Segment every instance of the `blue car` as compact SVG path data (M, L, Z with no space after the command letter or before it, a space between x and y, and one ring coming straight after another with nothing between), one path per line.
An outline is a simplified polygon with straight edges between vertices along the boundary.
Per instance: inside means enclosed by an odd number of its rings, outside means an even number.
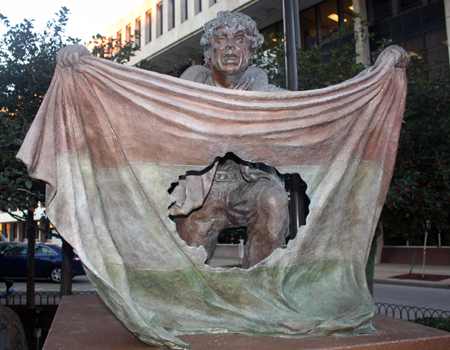
M0 242L0 252L1 252L16 245L18 243L14 242Z
M40 244L36 244L35 251L35 277L49 279L53 282L57 283L61 283L61 272L62 252L61 248L52 245ZM17 244L1 252L0 253L0 278L27 278L27 258L28 244ZM77 255L73 258L73 270L72 277L86 274L85 273L81 261Z

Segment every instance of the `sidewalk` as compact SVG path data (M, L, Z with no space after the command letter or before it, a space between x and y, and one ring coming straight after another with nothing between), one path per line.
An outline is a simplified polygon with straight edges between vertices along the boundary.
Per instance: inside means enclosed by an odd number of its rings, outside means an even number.
M409 274L411 267L409 264L393 264L381 263L375 265L374 280L374 284L385 284L402 285L419 287L438 288L450 289L450 266L438 266L426 265L425 270L425 274L440 275L447 275L448 279L436 282L413 280L396 279L391 277L405 274ZM413 269L412 273L421 274L422 272L422 265L415 265Z
M405 274L409 274L411 267L409 264L391 264L381 263L375 265L374 279L374 283L379 284L386 284L401 285L421 287L450 289L450 266L426 266L425 270L425 274L442 275L448 275L448 279L437 282L414 280L396 279L391 277ZM225 257L213 257L210 265L214 267L222 266L227 268L240 263L239 258ZM412 273L422 273L422 265L415 265Z

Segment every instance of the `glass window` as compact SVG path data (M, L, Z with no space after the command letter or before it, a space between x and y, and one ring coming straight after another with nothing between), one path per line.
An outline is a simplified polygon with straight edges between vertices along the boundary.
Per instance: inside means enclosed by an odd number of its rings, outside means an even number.
M316 20L316 15L315 8L313 7L305 11L301 12L301 21L303 41L305 48L311 48L317 44Z
M3 235L7 241L9 241L8 238L9 237L8 224L6 223L2 223L4 224L0 224L1 226L1 231L0 233L3 234Z
M161 1L158 5L157 3L157 37L158 37L163 34L163 4Z
M5 256L22 256L27 255L27 247L14 247L4 253Z
M425 33L425 38L428 52L427 53L427 60L433 70L430 73L430 78L432 78L437 74L439 74L439 68L443 68L448 67L449 63L449 53L447 43L446 27L444 27Z
M152 12L150 11L149 10L146 14L146 44L152 40Z
M9 225L9 229L10 241L16 241L17 239L17 223L12 223L10 224Z
M126 42L130 42L132 38L131 31L131 24L130 24L126 26L126 36L125 34L126 40L125 38Z
M53 250L48 247L44 246L37 246L36 249L35 254L38 255L57 255L57 253L53 251Z
M136 46L137 45L138 47L142 46L140 45L141 39L141 18L139 18L135 20L135 36L134 41Z
M354 9L353 8L353 4L352 0L343 0L343 14L344 20L343 18L344 23L343 23L345 27L349 28L353 28L354 25L353 24L352 17L353 19L353 13Z
M194 0L195 2L195 14L197 14L201 12L202 10L202 0Z
M187 20L188 18L188 10L189 0L181 0L182 5L181 8L181 22L183 22Z
M391 12L391 1L389 0L372 0L373 11L373 15L374 19L379 19L386 16L389 16Z
M339 29L339 20L337 2L336 0L328 0L320 5L322 34L322 38L325 39L327 38Z
M399 1L400 5L400 9L402 10L407 9L409 8L420 4L420 1L418 0L401 0Z
M168 0L168 30L170 30L175 27L175 0Z

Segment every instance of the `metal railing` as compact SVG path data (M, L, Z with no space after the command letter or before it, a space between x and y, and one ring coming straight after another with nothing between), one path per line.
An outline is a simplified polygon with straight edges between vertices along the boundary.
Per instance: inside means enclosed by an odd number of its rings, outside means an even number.
M45 292L35 292L35 302L36 306L43 305L58 305L61 299L60 291L47 291ZM1 299L0 300L0 305L26 305L27 301L27 292L13 292L6 297ZM95 291L73 291L71 295L96 295L99 294Z
M450 311L438 310L428 308L404 305L389 304L377 302L375 305L375 312L385 315L401 319L410 320L414 320L418 318L431 317L435 317L450 318ZM58 291L49 291L45 292L35 292L35 302L37 306L42 305L58 305L61 299L60 292ZM7 298L0 299L0 305L26 305L26 292L13 292L6 297ZM73 291L71 295L98 295L97 291Z
M439 317L446 318L450 318L450 311L438 310L422 307L403 305L390 304L377 302L375 305L375 312L385 315L401 319L408 320L414 320L420 318L431 317L435 318Z

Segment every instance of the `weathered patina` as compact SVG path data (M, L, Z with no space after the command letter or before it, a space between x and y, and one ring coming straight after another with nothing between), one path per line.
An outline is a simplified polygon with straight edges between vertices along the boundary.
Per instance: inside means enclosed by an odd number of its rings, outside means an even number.
M218 88L116 64L93 57L83 47L70 47L60 52L53 82L18 155L27 166L31 176L47 182L47 214L58 231L76 250L88 271L88 275L105 302L131 331L144 342L160 347L183 348L188 347L177 335L227 332L295 337L329 335L350 335L375 332L371 324L374 307L365 279L365 267L373 234L389 185L393 171L406 94L405 66L409 58L403 49L393 46L385 50L374 65L352 80L320 90L297 92L253 92ZM246 162L270 164L283 173L299 173L308 185L307 194L311 201L306 225L300 228L297 237L251 268L226 270L205 265L207 254L204 248L188 246L177 234L175 224L168 216L172 199L166 190L189 170L200 171L230 152Z

